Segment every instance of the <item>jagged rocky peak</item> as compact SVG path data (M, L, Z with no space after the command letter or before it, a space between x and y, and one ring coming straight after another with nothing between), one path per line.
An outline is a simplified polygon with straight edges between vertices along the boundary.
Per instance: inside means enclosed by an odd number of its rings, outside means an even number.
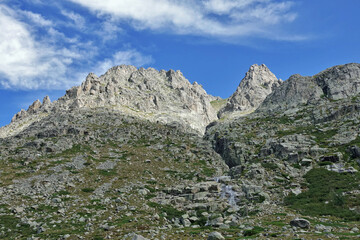
M137 68L133 66L125 65L120 65L109 69L106 73L99 77L92 73L87 76L85 80L80 86L76 86L66 91L65 95L52 103L48 97L45 97L42 103L38 100L33 103L27 111L22 111L14 116L13 122L42 113L47 113L70 110L82 108L107 108L123 112L153 121L159 121L168 124L179 124L184 127L195 130L201 133L205 132L205 127L211 122L217 120L217 115L210 103L215 98L207 93L196 81L192 84L186 79L180 71L171 70L167 71L163 70L159 71L153 68Z
M45 96L43 100L43 104L42 102L43 106L45 106L52 104L51 103L50 97L49 96Z
M210 103L213 97L207 94L205 90L197 83L192 84L185 78L181 72L172 70L166 71L162 70L158 71L153 68L138 68L131 66L121 65L110 69L103 75L98 77L94 74L89 74L81 86L71 88L60 101L65 102L70 108L89 107L112 107L116 109L120 109L126 107L126 111L140 112L149 114L153 114L152 118L166 123L173 122L179 122L197 130L203 132L207 124L217 119L216 113Z
M261 105L258 110L262 112L284 111L288 109L297 108L302 105L315 104L325 101L337 100L360 95L360 64L354 63L349 64L334 66L319 73L311 77L305 77L298 74L293 75L278 88L267 97Z
M220 118L222 115L234 112L247 113L254 111L273 90L276 86L277 87L281 85L282 81L277 79L275 75L271 72L265 64L260 65L254 64L250 68L243 79L241 81L238 87L232 96L229 98L225 107L219 111Z
M27 111L23 109L21 109L21 111L15 114L12 119L11 122L13 122L26 118L27 116L35 114L41 111L47 111L51 105L51 101L49 97L50 96L45 96L42 103L38 100L34 101L29 107Z

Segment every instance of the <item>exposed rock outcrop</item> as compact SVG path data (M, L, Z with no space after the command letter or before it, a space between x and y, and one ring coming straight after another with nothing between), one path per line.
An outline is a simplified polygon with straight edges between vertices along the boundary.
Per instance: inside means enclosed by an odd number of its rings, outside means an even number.
M350 64L335 66L328 69L312 77L304 77L298 74L292 76L268 96L261 105L258 110L262 112L268 112L281 111L302 106L302 105L315 104L326 101L332 101L357 96L360 92L360 64L354 63L350 63Z
M254 64L250 68L246 75L241 81L237 89L234 93L229 99L225 107L220 110L219 114L220 118L222 115L234 112L249 113L257 109L264 100L273 90L275 88L281 85L282 81L277 79L276 77L264 64L260 65Z

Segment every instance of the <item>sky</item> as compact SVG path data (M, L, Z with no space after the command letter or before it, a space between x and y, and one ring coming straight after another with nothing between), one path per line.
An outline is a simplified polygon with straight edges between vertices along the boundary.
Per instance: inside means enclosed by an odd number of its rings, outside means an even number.
M65 0L59 1L37 0L0 0L0 127L10 123L12 116L22 109L26 110L31 103L49 94L52 101L64 95L66 90L81 83L90 72L101 75L114 65L128 64L147 68L180 70L189 81L200 83L209 94L226 98L232 94L252 64L265 64L279 78L286 80L293 74L313 75L331 66L360 61L359 0L162 0Z

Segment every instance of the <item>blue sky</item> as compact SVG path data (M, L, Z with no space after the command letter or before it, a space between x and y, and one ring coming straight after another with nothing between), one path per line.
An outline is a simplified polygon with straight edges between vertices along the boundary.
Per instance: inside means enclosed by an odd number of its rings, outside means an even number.
M0 126L8 124L12 116L21 109L27 109L32 102L49 94L52 101L63 95L66 89L81 83L90 71L100 75L113 65L130 64L140 67L153 67L157 69L170 69L181 70L190 82L196 81L204 86L208 93L226 98L232 94L250 66L255 63L260 64L265 63L277 77L286 80L291 74L313 75L331 66L353 62L360 62L360 32L358 28L360 21L360 0L296 0L146 0L68 0L58 1L36 0L0 0L0 102Z

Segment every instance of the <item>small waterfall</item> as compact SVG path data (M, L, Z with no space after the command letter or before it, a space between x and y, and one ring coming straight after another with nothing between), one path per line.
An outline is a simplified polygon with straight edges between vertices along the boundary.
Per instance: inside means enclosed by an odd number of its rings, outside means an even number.
M236 199L237 193L234 191L233 190L231 185L224 184L226 183L222 180L230 178L227 176L223 176L219 177L215 177L214 180L219 183L222 183L221 188L221 198L227 199L225 198L227 198L230 205L230 206L235 207L237 207Z

